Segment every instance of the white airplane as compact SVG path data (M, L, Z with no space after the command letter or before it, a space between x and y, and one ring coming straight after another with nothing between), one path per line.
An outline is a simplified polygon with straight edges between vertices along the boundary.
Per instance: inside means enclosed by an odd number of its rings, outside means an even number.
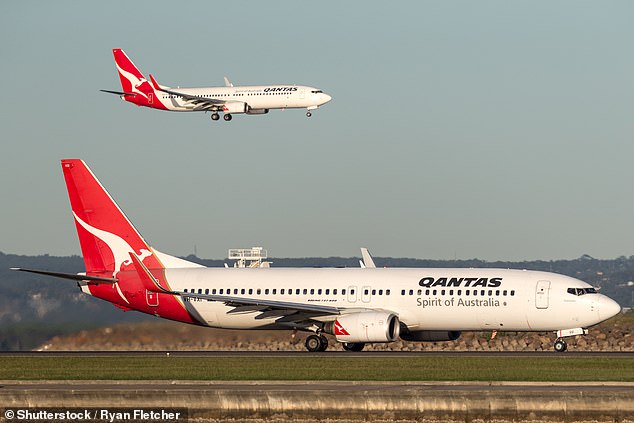
M14 269L76 280L83 292L107 301L124 310L134 310L185 323L219 328L300 330L310 332L305 344L308 351L324 351L329 344L324 334L332 334L345 350L359 351L368 343L389 343L401 339L409 341L447 341L457 339L462 331L555 331L557 335L554 347L556 351L566 351L565 337L586 334L587 329L619 313L621 309L618 304L586 283L570 277L546 272L501 269L425 268L377 268L368 252L363 250L363 268L208 268L157 251L144 240L83 161L69 158L61 163L87 272L76 275L29 269Z
M225 76L225 87L191 88L179 88L175 89L158 84L150 73L150 82L145 77L121 49L112 49L123 91L100 90L104 92L119 95L122 100L141 106L170 111L197 111L212 112L211 119L215 121L220 119L219 112L223 112L225 121L230 121L233 114L243 113L251 115L259 115L268 113L270 109L306 108L308 117L312 116L311 111L330 101L331 97L318 88L306 86L290 85L234 86Z

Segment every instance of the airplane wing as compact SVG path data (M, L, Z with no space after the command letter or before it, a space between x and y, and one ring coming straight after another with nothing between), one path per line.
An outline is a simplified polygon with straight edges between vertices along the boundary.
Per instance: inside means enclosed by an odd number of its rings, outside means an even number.
M193 298L197 299L222 302L235 308L229 313L252 312L259 312L263 314L258 318L263 318L275 314L281 317L295 317L289 321L299 321L306 320L308 316L323 315L340 315L343 309L336 307L313 304L306 304L282 301L217 295L202 294L170 290L162 286L159 280L157 280L142 262L136 254L130 252L129 255L132 261L144 287L149 291L174 295L184 298Z
M155 79L151 73L149 76L153 86L156 90L180 97L192 104L196 106L193 110L219 110L226 104L233 101L229 101L211 98L207 98L175 91L159 84Z

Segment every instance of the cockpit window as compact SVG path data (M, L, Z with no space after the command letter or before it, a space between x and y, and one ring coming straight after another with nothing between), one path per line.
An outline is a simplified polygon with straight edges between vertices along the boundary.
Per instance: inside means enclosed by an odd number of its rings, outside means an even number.
M566 292L573 295L580 296L586 294L596 294L597 290L594 288L568 288Z
M319 93L323 93L323 91L321 90L313 90L310 92L315 94Z

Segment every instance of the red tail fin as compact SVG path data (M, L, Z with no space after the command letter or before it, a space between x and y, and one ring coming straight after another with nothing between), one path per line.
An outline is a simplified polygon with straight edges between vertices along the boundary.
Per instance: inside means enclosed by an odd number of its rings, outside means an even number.
M113 53L123 91L131 93L145 93L153 91L148 81L138 68L133 63L122 49L113 49Z
M106 273L114 275L122 270L135 269L128 253L133 252L151 269L159 269L163 267L151 248L144 240L83 161L76 159L66 159L61 162L72 210L74 217L84 259L87 273Z

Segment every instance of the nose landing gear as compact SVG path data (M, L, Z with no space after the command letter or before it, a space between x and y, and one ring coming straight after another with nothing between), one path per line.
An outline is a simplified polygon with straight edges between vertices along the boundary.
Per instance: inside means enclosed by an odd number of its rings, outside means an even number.
M554 350L557 352L565 352L567 349L567 343L561 338L559 338L555 341L554 346Z

